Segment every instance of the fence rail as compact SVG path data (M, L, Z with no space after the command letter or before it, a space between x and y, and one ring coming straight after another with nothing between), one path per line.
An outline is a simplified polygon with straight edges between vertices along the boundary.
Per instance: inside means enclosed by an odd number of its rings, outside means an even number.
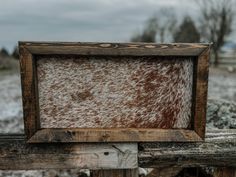
M139 159L139 165L143 167L153 167L155 168L172 166L179 167L188 167L211 166L229 166L236 167L236 130L212 130L207 132L205 141L198 143L150 143L140 144Z
M189 166L193 167L200 166L221 166L236 167L236 130L212 130L207 132L205 141L196 143L141 143L138 145L139 149L138 154L138 164L135 164L136 151L135 148L136 143L129 144L130 146L125 148L115 144L96 144L98 143L90 144L73 143L57 145L59 144L43 144L31 145L25 143L24 135L0 135L0 169L10 170L47 169L58 168L62 169L77 168L89 168L90 164L91 169L117 168L121 166L129 168L135 168L137 165L141 167L155 167L155 168L172 166L181 167L185 167ZM120 163L116 166L111 164L117 161ZM101 158L110 159L110 161L105 160L100 162ZM89 160L89 164L86 164L86 160ZM121 159L115 159L119 157Z

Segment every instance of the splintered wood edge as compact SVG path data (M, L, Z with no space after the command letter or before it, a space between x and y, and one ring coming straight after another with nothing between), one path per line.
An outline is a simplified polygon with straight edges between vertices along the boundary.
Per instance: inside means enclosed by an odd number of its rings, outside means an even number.
M209 44L204 44L198 43L200 44L182 43L163 44L149 43L82 43L58 42L19 42L19 45L25 47L33 54L59 54L82 55L96 55L119 56L158 56L196 56L200 55L205 48L209 46Z
M156 141L161 142L192 142L203 141L193 130L169 129L138 129L132 128L98 129L91 129L85 128L87 129L80 128L76 129L74 128L72 129L42 129L36 132L27 142L29 143L33 143L64 142L62 143L71 142L152 142Z

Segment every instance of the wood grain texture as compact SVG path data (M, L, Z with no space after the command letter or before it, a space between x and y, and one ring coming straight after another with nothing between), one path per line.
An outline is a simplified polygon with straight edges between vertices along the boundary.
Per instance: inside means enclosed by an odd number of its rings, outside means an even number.
M41 56L36 58L37 62L37 69L39 98L40 118L41 128L162 128L166 129L177 128L186 128L190 127L192 99L193 59L180 57L165 58L153 57L97 57L59 56Z
M88 144L77 143L51 144L26 144L24 135L0 135L0 169L18 170L21 169L41 169L60 168L64 169L69 168L83 168L100 169L104 167L115 168L121 167L136 168L137 166L134 159L137 158L137 148L136 144L117 146L118 148L112 146L113 143L107 144L100 144L96 143ZM176 167L221 166L236 167L236 130L212 130L207 132L205 142L191 143L139 143L138 162L140 167L158 168L169 167L171 166ZM99 155L94 158L94 153ZM105 152L109 152L109 155L105 155ZM90 158L89 162L85 161ZM116 161L116 159L120 159L120 161ZM100 163L96 163L98 159ZM111 154L112 160L110 157Z
M46 169L68 169L75 168L82 169L86 168L93 169L122 169L137 168L137 144L125 143L121 144L117 143L113 144L59 144L50 145L52 144L39 144L35 145L29 144L25 144L24 137L22 136L0 136L0 170L23 170Z
M194 77L196 80L195 90L192 92L196 95L194 97L193 95L194 101L193 107L194 119L194 129L199 136L203 139L204 139L205 133L206 117L207 97L208 84L209 62L210 52L210 48L206 48L198 58L197 63L196 73L196 77Z
M193 143L139 143L139 166L144 167L166 167L170 166L181 167L187 167L210 166L229 166L236 167L236 130L213 130L209 131L206 135L205 142Z
M87 55L118 56L196 56L200 55L205 48L209 46L208 44L177 43L167 44L145 43L100 43L70 42L19 42L19 45L25 46L33 54L54 54Z
M35 65L34 60L32 55L25 47L21 46L19 47L20 57L21 78L22 91L23 109L24 117L25 135L26 133L28 139L35 134L35 133L39 128L39 120L37 102L38 104L37 97L37 91L35 71Z
M65 143L70 142L150 142L154 141L165 142L188 142L203 141L195 132L191 130L173 129L146 129L140 128L142 129L136 128L110 128L104 129L88 128L84 128L62 129L57 128L55 129L42 129L37 131L33 137L28 140L29 143L39 143L43 142L47 143L51 142L52 143L61 142Z

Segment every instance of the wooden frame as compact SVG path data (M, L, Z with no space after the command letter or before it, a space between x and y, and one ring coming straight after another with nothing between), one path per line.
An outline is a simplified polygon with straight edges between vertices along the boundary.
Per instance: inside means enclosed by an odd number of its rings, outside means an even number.
M210 46L209 44L163 44L141 43L128 43L124 44L112 43L51 43L23 42L19 42L20 60L22 87L25 131L27 142L31 143L54 142L146 142L153 141L168 142L172 141L179 142L203 141L205 132L206 114L207 94L208 69ZM48 128L44 129L40 128L37 83L35 55L55 55L77 55L114 56L175 56L194 57L194 67L193 102L192 112L193 118L191 129L160 129L138 128L113 128L115 129L81 128L66 129L56 128Z

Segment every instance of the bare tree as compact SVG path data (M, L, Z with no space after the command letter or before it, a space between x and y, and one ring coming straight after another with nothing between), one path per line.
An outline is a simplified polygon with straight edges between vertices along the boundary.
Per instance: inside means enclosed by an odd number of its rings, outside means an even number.
M174 12L172 8L164 8L159 11L159 15L155 15L149 19L147 21L143 31L140 33L135 34L131 39L132 42L156 42L156 39L162 43L167 41L166 40L170 35L171 37L173 32L174 32L177 20L176 20Z
M230 35L232 31L233 17L234 13L233 12L233 4L231 0L200 0L202 1L197 1L201 11L200 24L201 34L204 40L206 40L213 43L214 63L217 67L218 64L219 56L219 51L224 44L226 40L226 37Z
M139 33L133 36L131 39L132 42L154 42L156 41L156 37L158 25L156 17L151 17L153 18L148 19L148 21L147 21L143 31L141 34Z
M162 8L159 12L160 15L157 15L158 23L158 29L157 33L159 34L159 39L161 43L166 42L166 40L169 36L173 36L172 35L175 30L177 22L176 16L174 12L174 9L170 8Z
M174 42L182 42L191 43L200 42L200 34L196 27L194 22L191 18L190 16L186 16L183 20L183 21L177 30L173 34L173 38Z

